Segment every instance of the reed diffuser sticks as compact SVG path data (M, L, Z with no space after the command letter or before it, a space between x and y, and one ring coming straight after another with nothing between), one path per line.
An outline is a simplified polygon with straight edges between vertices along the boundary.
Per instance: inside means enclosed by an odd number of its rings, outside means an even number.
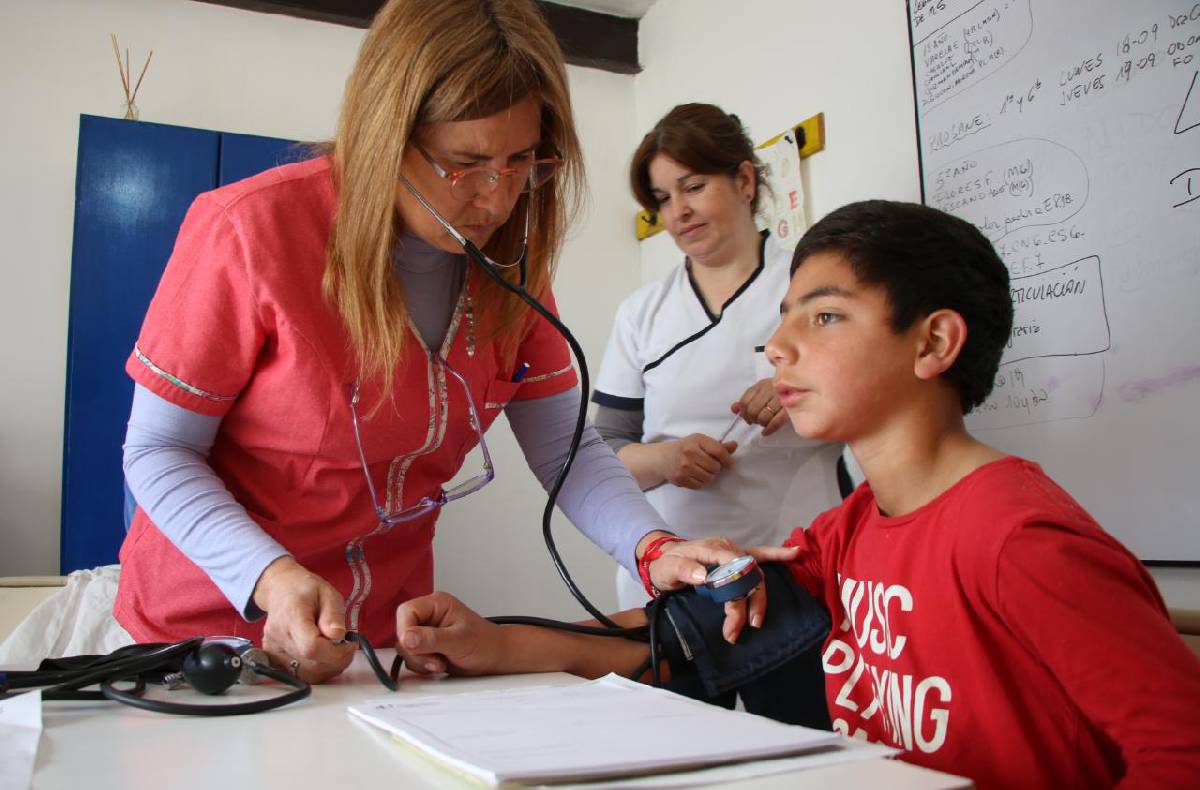
M154 53L151 49L138 78L131 89L130 82L131 72L129 51L127 47L123 61L116 34L112 33L110 37L120 76L125 98L124 105L124 119L131 120L138 120L139 112L135 102L136 97Z

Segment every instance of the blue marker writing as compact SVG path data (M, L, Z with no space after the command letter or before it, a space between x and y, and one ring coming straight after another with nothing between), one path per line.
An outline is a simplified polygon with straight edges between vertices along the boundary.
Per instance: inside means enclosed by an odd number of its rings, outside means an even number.
M530 366L528 362L522 362L519 366L511 378L512 383L518 383L522 381L528 372Z

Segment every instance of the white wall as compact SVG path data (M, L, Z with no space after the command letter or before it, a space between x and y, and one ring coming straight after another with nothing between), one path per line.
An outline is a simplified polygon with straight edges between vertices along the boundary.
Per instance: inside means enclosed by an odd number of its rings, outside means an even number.
M364 32L353 28L229 9L188 0L57 0L45 3L1 3L0 103L5 109L0 138L7 155L0 160L0 235L7 249L2 261L5 296L0 316L0 361L4 369L0 403L0 576L58 573L62 429L67 318L78 114L120 116L122 93L108 34L116 32L138 70L150 47L156 51L138 99L142 120L309 140L328 138L334 129L344 83ZM632 78L572 67L570 75L595 196L565 250L558 287L560 308L593 360L602 353L613 310L638 281L637 249L629 227L632 202L619 182L620 158L633 147ZM496 451L501 476L478 504L448 510L438 535L438 583L488 610L575 615L540 543L540 515L544 498L502 420L488 437ZM575 572L600 592L597 603L612 608L610 561L563 523L559 529L570 562L588 566ZM549 589L528 584L531 578L554 585Z
M639 24L639 52L644 71L636 77L636 114L640 136L674 105L689 101L712 102L739 116L755 143L764 140L821 111L826 115L826 150L802 162L810 222L848 202L872 197L919 200L916 139L904 4L895 0L860 0L838 4L808 0L658 0ZM648 242L642 261L644 278L652 281L679 259L663 233Z
M839 3L799 0L657 0L640 22L639 51L644 71L635 78L638 138L675 104L688 101L710 101L739 116L757 143L820 111L826 114L826 150L802 162L810 223L848 202L871 198L919 201L920 195L913 94L905 3L895 0L861 0ZM1170 606L1200 609L1200 571L1188 567L1152 570ZM679 261L678 253L664 232L642 244L642 281L655 280Z
M150 48L156 50L137 102L144 120L219 130L305 139L327 138L335 125L342 87L364 32L346 27L238 11L186 0L55 0L49 3L0 3L0 24L5 44L0 49L0 105L5 108L0 137L5 155L0 162L0 238L4 238L3 279L6 295L0 317L0 358L5 382L0 395L0 575L58 573L59 527L66 338L78 117L82 113L120 117L123 95L108 34L116 33L138 71Z

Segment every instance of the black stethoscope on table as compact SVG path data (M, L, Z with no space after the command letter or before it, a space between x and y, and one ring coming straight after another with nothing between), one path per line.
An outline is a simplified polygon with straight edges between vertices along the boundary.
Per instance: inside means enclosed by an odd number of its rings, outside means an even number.
M129 645L104 656L79 656L44 660L37 670L0 671L0 699L40 687L43 700L111 700L153 712L181 715L218 716L252 714L274 709L311 696L311 685L298 677L270 666L267 655L246 639L235 637L194 638L174 643L146 643ZM221 695L236 684L256 684L260 678L269 678L290 687L289 691L272 697L236 703L179 703L144 696L149 684L161 685L172 690L186 685L205 695ZM343 642L358 642L375 675L385 687L395 692L401 662L398 656L389 673L384 670L369 642L356 632L347 632ZM98 686L98 690L88 690L88 686Z
M79 656L44 660L36 671L0 671L0 698L28 689L41 688L42 700L111 700L154 712L208 716L248 714L270 710L310 696L311 686L305 681L270 666L265 654L244 638L194 638L174 643L149 643L128 645L104 656ZM166 701L144 697L148 684L159 684L172 689L185 684L206 695L221 694L237 683L255 683L261 675L293 687L289 692L270 698L230 704L193 704ZM98 690L86 690L90 686L98 686Z

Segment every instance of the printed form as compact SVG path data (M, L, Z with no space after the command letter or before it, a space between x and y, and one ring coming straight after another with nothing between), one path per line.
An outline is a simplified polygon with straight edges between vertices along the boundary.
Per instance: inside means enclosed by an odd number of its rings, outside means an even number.
M30 787L42 726L42 702L40 689L15 695L0 701L0 790L26 790Z
M397 696L348 707L351 714L387 731L450 766L492 784L558 782L675 771L740 761L843 749L844 739L834 733L793 726L700 702L612 675L576 685L413 697Z

